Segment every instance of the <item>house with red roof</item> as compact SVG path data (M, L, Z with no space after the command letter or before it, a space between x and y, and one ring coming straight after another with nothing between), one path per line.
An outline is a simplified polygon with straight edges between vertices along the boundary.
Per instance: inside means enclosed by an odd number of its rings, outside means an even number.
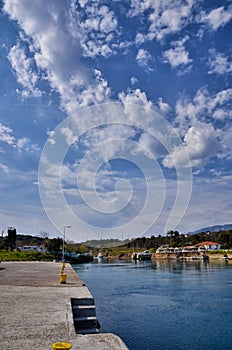
M221 247L222 246L218 243L216 242L206 241L205 242L201 242L195 245L198 249L198 251L203 251L208 250L206 251L219 250Z

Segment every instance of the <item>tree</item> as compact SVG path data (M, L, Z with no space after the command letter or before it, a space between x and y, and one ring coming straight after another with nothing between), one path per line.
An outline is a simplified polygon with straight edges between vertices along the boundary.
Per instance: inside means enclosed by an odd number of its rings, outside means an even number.
M43 230L44 231L40 231L40 233L39 233L41 238L45 239L49 238L49 235L51 235L47 232Z
M49 239L48 238L45 242L45 248L49 251L47 252L57 253L61 252L62 249L63 239L58 237L57 238Z

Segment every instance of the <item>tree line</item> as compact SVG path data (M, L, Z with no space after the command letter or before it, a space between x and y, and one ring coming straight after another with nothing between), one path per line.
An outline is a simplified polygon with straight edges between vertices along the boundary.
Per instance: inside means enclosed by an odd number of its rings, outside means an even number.
M218 232L203 232L190 235L181 234L177 231L169 230L165 236L160 235L156 236L152 235L151 237L141 237L131 240L125 244L125 242L117 240L117 246L123 247L129 249L153 249L154 251L161 246L168 245L171 247L181 247L194 245L200 242L207 241L212 241L220 244L223 250L232 248L232 230L222 230ZM53 253L61 251L63 242L63 239L59 237L55 238L48 238L49 234L43 233L37 236L17 234L15 228L11 228L6 237L1 236L0 249L11 250L21 248L25 245L39 246L45 249L49 252ZM81 253L85 253L95 246L91 245L91 241L82 243L69 242L65 242L65 247L66 251ZM100 240L99 245L103 247L102 240ZM112 240L112 247L115 242ZM94 242L96 246L98 242ZM109 241L107 245L109 248Z
M168 245L173 248L178 247L191 246L204 241L212 241L220 244L223 249L228 249L232 248L232 230L222 230L218 232L203 232L190 235L181 234L177 231L171 230L167 232L166 236L152 236L149 238L144 237L136 238L133 242L129 242L127 245L128 248L147 249L153 249L155 250L161 246Z

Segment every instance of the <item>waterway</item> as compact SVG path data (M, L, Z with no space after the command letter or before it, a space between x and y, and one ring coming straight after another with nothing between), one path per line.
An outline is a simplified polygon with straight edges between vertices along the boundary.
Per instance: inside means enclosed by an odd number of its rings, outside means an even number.
M216 350L232 350L232 264L197 261L188 262L176 261L158 261L154 262L125 262L121 261L97 263L97 262L73 266L80 277L86 284L94 297L97 310L97 315L102 326L100 332L113 332L121 337L130 350L169 350L173 349L180 350L197 350L201 349Z

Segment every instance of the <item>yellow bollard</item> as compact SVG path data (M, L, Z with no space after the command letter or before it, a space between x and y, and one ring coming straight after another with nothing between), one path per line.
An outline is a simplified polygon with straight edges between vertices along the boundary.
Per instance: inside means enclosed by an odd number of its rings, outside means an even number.
M60 283L62 284L66 284L67 274L64 274L63 269L60 274Z
M63 342L57 342L52 344L52 349L59 350L68 350L72 348L72 344L71 343Z
M65 266L65 261L62 261L62 270L64 270Z

